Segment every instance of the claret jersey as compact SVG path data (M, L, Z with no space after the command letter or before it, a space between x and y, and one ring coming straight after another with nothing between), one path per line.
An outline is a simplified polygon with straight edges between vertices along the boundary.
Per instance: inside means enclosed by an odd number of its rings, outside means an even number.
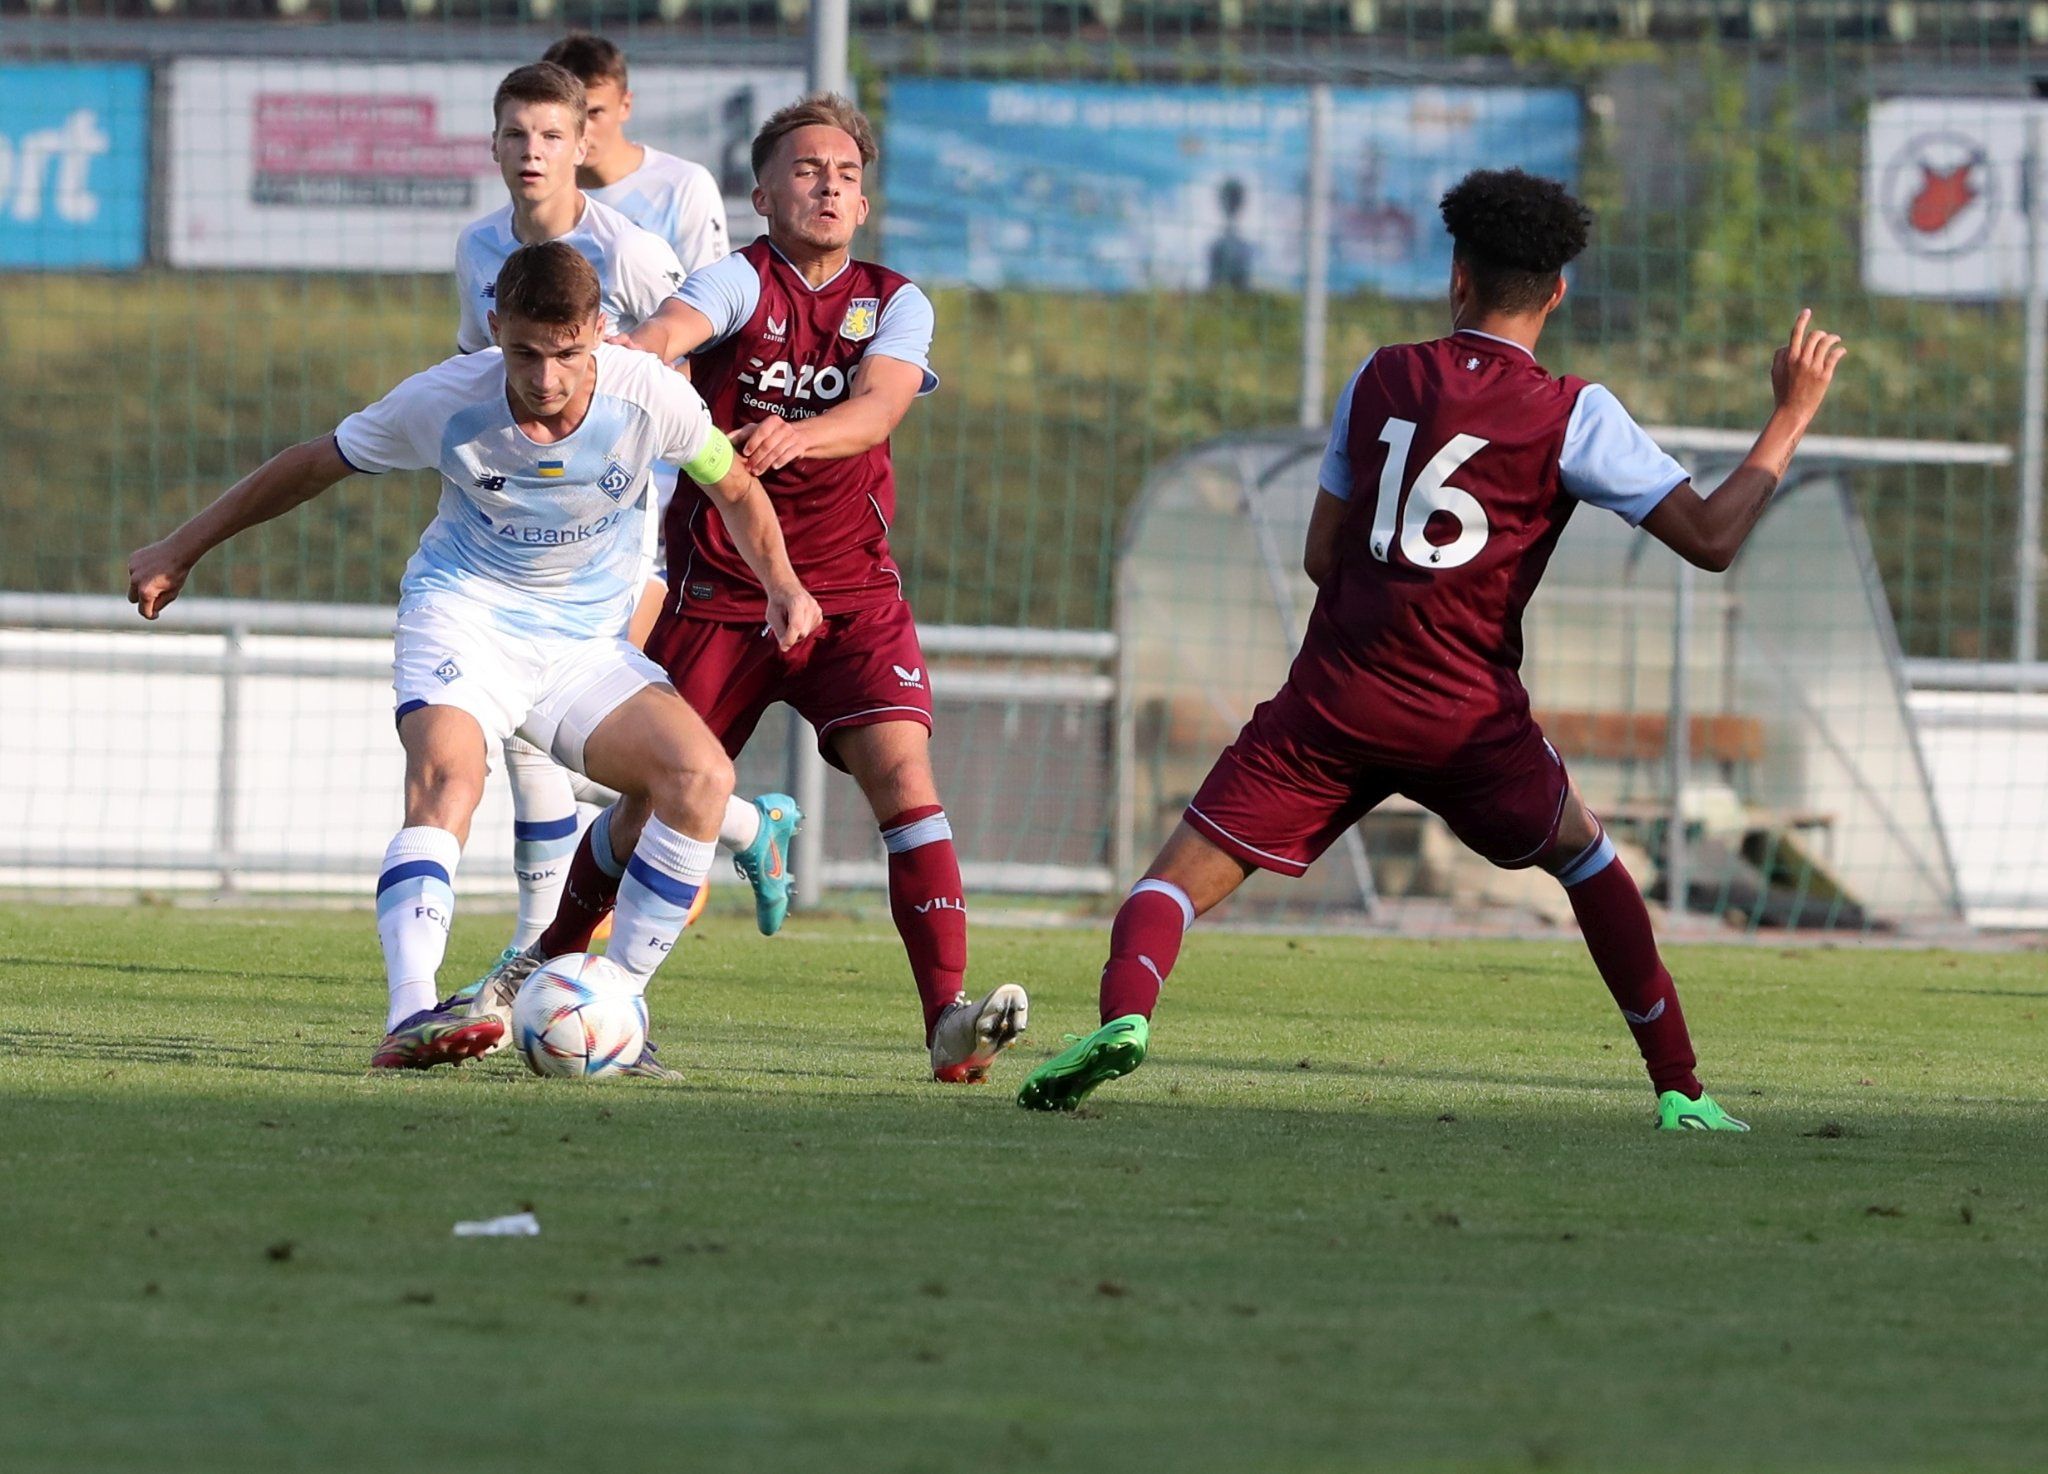
M716 336L692 359L692 373L718 425L731 430L775 416L799 421L844 403L863 358L872 354L905 361L925 371L921 393L937 387L928 363L934 316L928 300L907 278L872 263L851 261L830 281L814 289L765 237L688 278L681 297L711 320ZM887 440L864 453L843 459L800 459L761 478L778 514L792 566L827 615L845 613L901 598L901 580L886 537L895 511L895 484ZM702 491L683 481L667 514L667 559L675 609L703 618L732 621L759 619L766 600Z
M1363 364L1342 395L1320 478L1322 489L1348 502L1338 535L1334 570L1321 587L1289 684L1325 720L1383 761L1429 763L1510 739L1528 719L1528 697L1520 681L1523 612L1574 509L1581 501L1603 506L1637 526L1688 474L1656 446L1606 389L1580 379L1551 377L1518 343L1467 330L1437 341L1379 349Z

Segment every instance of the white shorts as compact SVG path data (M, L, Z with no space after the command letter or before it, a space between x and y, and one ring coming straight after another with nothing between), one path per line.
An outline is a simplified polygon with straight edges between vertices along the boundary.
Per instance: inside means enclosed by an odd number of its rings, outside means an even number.
M401 602L395 634L394 685L398 719L423 706L450 706L470 713L482 727L490 750L515 733L565 766L583 772L585 742L601 722L628 699L647 687L670 688L662 669L622 637L531 636L494 627L487 614L459 601L424 595Z

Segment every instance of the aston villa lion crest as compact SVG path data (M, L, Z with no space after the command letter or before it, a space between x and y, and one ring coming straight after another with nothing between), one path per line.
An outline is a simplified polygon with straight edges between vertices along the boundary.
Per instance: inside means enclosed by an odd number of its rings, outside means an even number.
M838 333L847 340L857 342L866 341L874 336L878 323L880 298L854 298L850 302Z

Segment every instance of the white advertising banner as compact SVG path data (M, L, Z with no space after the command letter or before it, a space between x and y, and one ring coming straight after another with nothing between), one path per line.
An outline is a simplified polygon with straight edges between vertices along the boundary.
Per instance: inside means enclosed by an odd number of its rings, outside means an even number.
M1864 281L1869 289L1880 294L1986 300L2020 295L2026 287L2027 194L2024 173L2028 115L2042 116L2048 128L2048 106L2022 99L1905 98L1874 104L1869 117L1864 178Z
M295 60L179 60L169 68L166 231L168 257L173 266L414 272L450 270L460 227L505 203L505 192L489 152L491 97L509 67L499 63L329 63ZM632 70L634 109L630 137L705 165L722 182L736 246L761 233L751 206L748 147L759 122L804 91L801 68L701 69L648 66Z

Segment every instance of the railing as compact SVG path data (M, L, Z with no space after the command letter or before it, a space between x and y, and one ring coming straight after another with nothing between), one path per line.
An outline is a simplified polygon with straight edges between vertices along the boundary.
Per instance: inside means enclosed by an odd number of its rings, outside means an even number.
M69 828L49 838L11 822L0 842L0 867L33 880L37 872L124 871L211 875L223 890L239 889L249 877L342 877L374 872L378 854L331 844L300 850L246 847L250 755L266 734L251 726L250 682L280 676L339 682L389 681L394 613L384 607L196 598L180 599L152 626L143 626L132 606L113 596L0 594L0 680L16 673L48 672L71 676L212 677L218 680L212 740L210 842L201 850L188 842L154 846L132 840L126 826L99 837ZM940 625L919 632L928 658L957 663L934 666L930 678L946 703L1078 706L1105 713L1115 704L1115 681L1103 668L1115 661L1116 637L1106 632ZM887 874L882 859L827 858L832 817L825 767L807 727L797 722L788 745L787 781L807 813L807 898L835 888L880 885ZM1108 866L968 859L962 870L973 889L1033 893L1100 893L1114 884ZM396 743L364 755L382 769L395 762ZM464 868L478 879L493 874L489 860L478 854ZM139 702L124 719L145 724L153 715ZM1029 669L993 669L993 661L1029 662ZM377 720L389 709L360 692ZM366 772L360 783L365 791L385 781ZM70 747L82 748L89 733L72 735Z

